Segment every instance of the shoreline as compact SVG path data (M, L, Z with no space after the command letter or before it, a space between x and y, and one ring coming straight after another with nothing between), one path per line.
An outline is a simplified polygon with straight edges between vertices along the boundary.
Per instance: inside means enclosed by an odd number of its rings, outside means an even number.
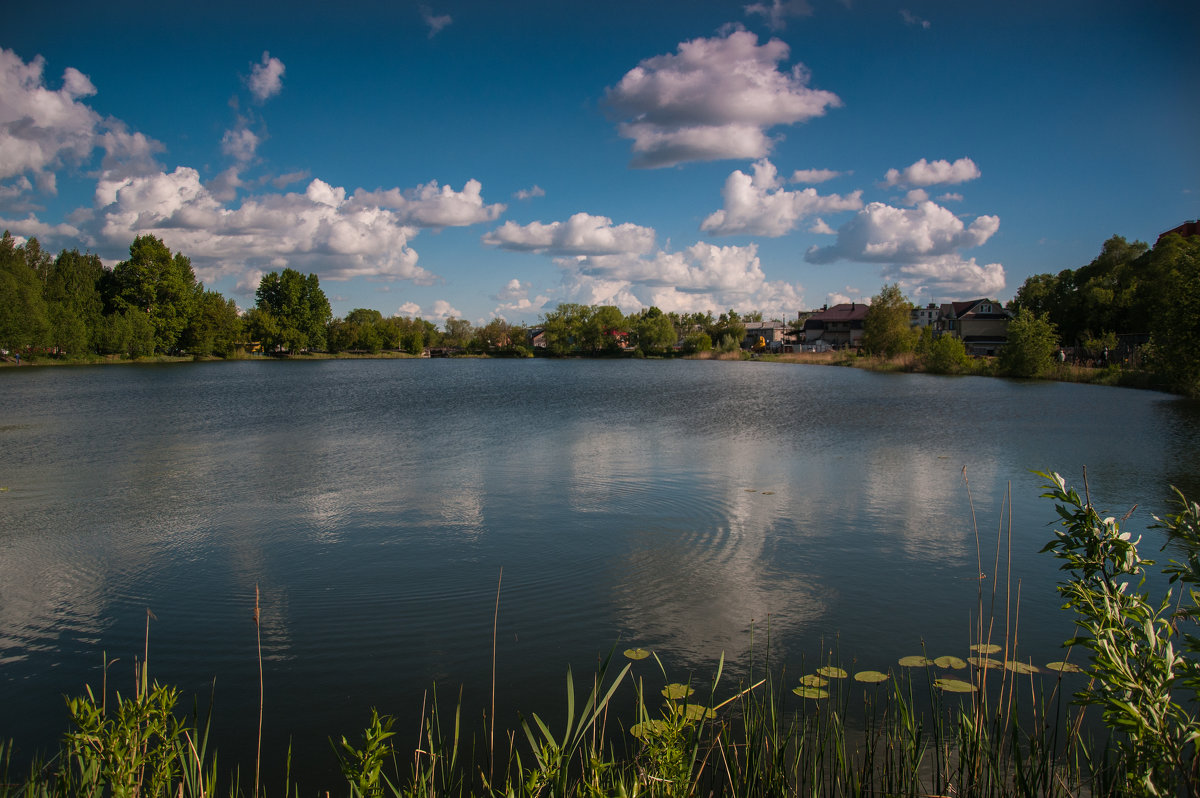
M0 368L181 364L207 362L354 360L421 360L430 358L398 351L382 351L378 353L308 353L297 355L245 355L226 358L217 356L157 355L131 359L113 355L83 359L46 356L23 356L19 365L11 354L0 358ZM707 352L698 354L645 357L654 360L729 360L855 368L884 373L935 374L920 368L916 357L910 353L889 359L856 353L834 350L820 353L752 354L744 351L724 353ZM1067 364L1055 364L1048 373L1029 380L1083 384L1147 390L1181 396L1155 384L1149 372L1122 369L1114 365L1103 368L1092 368ZM973 359L969 370L936 376L970 376L1011 379L996 372L994 358ZM446 359L523 359L476 353L463 353ZM625 359L633 356L623 354L602 358L570 357L552 359Z

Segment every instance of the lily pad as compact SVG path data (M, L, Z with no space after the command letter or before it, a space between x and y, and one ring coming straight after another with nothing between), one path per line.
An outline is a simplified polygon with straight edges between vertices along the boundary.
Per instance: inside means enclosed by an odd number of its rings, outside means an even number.
M693 721L699 721L715 717L716 713L713 709L696 704L688 704L684 710L684 717Z
M963 659L952 656L943 656L935 659L934 664L940 668L961 669L965 668L967 664Z
M747 489L744 489L744 492L753 493L757 492L757 489L751 488Z
M809 674L801 677L800 681L801 685L809 687L823 687L828 684L828 680L817 674Z
M1032 664L1011 660L1005 663L1007 669L1021 675L1037 673L1041 670Z
M650 651L640 648L633 648L624 650L624 656L631 660L641 660L646 658L650 655Z
M1062 673L1082 673L1083 669L1072 663L1061 661L1057 661L1055 662L1047 663L1045 667L1050 670L1056 671Z
M829 694L826 690L815 687L799 686L793 689L793 693L799 697L812 699L816 700L828 698Z
M899 665L906 667L923 667L934 664L934 661L919 655L914 655L912 656L905 656L899 660Z
M847 678L848 674L844 669L832 666L825 666L818 669L817 673L822 676L833 679L842 679Z
M970 645L970 649L981 654L991 654L996 653L1002 650L1002 646L995 644L986 644L978 643Z
M985 669L1003 669L1005 664L1000 661L989 657L977 656L967 657L967 661L976 668Z
M855 674L854 679L859 682L870 683L879 683L885 681L889 678L888 675L878 671L863 671Z
M666 723L659 719L649 719L630 728L631 734L640 739L644 739L649 735L661 732L666 728Z
M975 692L975 686L968 682L962 680L952 679L938 679L934 681L934 686L946 692L963 693Z
M673 683L665 686L661 691L663 696L671 700L679 700L684 699L693 694L694 690L689 686L677 683Z

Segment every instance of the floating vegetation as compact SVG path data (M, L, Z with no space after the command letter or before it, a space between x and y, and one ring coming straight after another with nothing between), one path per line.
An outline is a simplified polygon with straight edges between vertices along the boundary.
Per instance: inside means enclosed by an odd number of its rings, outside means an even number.
M1082 673L1083 669L1072 663L1060 661L1048 663L1045 666L1046 669L1063 673Z
M773 491L764 491L763 490L762 495L773 495L776 493Z
M934 664L940 668L946 668L958 670L966 667L967 663L963 659L953 656L943 656L935 659Z
M925 667L934 664L934 661L919 655L901 657L898 664L905 667Z
M885 681L890 677L887 674L877 671L868 670L859 672L854 675L855 681L866 683L879 683Z
M631 660L637 661L649 657L650 653L649 651L641 648L631 648L624 651L624 656Z
M665 686L661 691L663 696L670 700L681 700L686 698L694 693L694 689L687 685L677 683L673 683Z
M1031 674L1040 672L1040 669L1032 664L1011 660L1005 663L1008 670L1021 675Z
M754 493L758 490L754 488L747 488L749 489L744 489L744 492L750 493Z
M634 725L630 729L630 733L639 739L643 739L649 735L659 734L665 732L668 728L666 722L660 719L650 719Z
M716 714L715 710L698 704L688 704L684 709L683 715L687 720L694 721L698 721L715 718Z
M801 685L808 687L823 687L828 685L828 680L817 674L809 674L802 677L800 680Z
M946 692L959 693L968 693L976 691L976 687L972 684L963 680L942 678L934 681L934 686Z
M827 690L815 687L802 686L795 687L792 692L799 697L817 700L828 698L829 694Z
M1005 664L1000 661L989 657L976 656L968 657L968 662L975 667L982 669L1003 669Z
M1002 646L995 644L987 644L977 643L971 645L970 649L981 654L991 654L999 652L1002 650Z
M833 679L843 679L848 677L848 672L842 668L831 666L825 666L818 669L817 673L822 676Z

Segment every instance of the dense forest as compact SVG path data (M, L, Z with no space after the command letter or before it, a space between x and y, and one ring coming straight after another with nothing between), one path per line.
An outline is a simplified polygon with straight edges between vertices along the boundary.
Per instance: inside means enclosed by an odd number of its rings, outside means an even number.
M385 317L380 311L360 308L336 319L316 275L284 269L261 278L254 307L244 313L229 299L197 282L188 258L152 236L139 236L130 247L129 258L108 269L96 255L64 250L55 258L32 238L21 246L6 232L0 240L0 348L5 354L85 360L99 356L136 358L155 354L229 357L249 351L272 353L397 351L415 355L431 349L498 356L531 356L531 328L496 318L479 327L464 319L448 318L441 327L422 318ZM1058 349L1134 353L1111 365L1137 368L1150 376L1152 385L1200 397L1200 238L1171 233L1152 246L1115 236L1103 243L1099 255L1086 266L1028 277L1010 303L1009 345L999 358L998 373L1025 376L1044 374ZM731 351L741 347L746 322L763 320L760 312L674 313L651 307L626 315L617 307L564 303L539 318L540 346L549 355ZM914 329L908 323L911 304L897 286L886 286L873 300L865 324L864 351L891 358L914 353L927 370L943 372L967 371L965 354L952 338Z

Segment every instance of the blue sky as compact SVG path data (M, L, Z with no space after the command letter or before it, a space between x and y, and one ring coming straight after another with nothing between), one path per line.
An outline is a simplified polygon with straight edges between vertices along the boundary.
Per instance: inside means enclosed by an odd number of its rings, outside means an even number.
M190 257L199 279L249 308L260 274L285 267L318 274L337 316L360 306L441 321L451 315L482 324L494 315L530 323L562 301L677 310L759 310L780 319L829 302L866 300L891 281L920 303L981 297L1009 299L1028 275L1086 265L1111 234L1152 242L1160 232L1200 216L1200 20L1187 2L872 2L868 0L763 0L759 2L430 2L166 4L119 2L24 3L8 9L0 43L0 225L49 249L80 248L117 263L136 235L151 233Z

